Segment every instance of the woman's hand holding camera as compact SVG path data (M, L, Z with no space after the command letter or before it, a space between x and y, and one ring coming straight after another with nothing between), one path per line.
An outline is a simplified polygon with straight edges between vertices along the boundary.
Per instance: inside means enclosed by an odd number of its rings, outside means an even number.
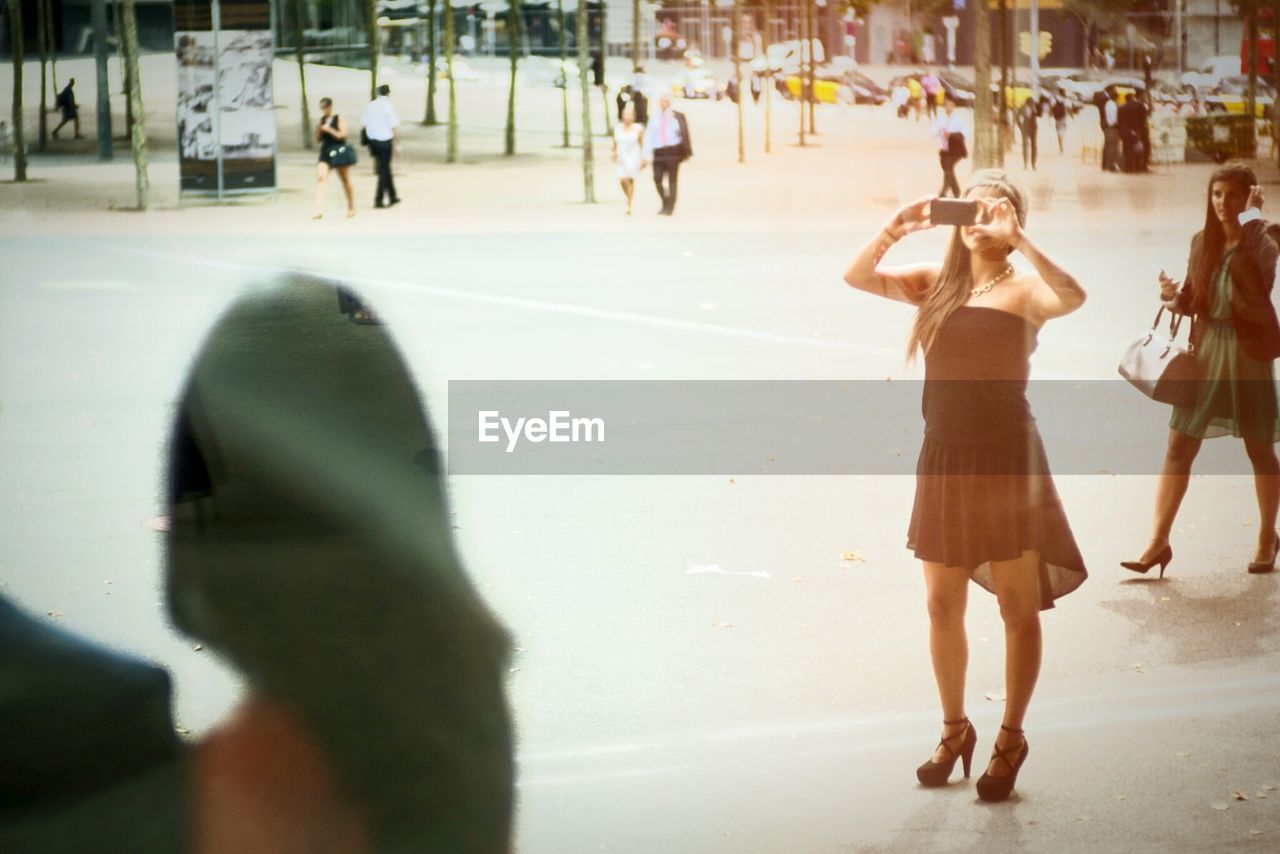
M1006 244L1016 250L1022 243L1023 233L1014 208L1007 198L977 198L979 208L978 221L970 228L983 238Z
M929 207L935 196L925 196L901 208L885 227L883 231L892 241L896 242L908 234L935 227L929 217Z
M1245 209L1262 209L1265 199L1263 187L1258 185L1250 186L1249 194L1245 205Z

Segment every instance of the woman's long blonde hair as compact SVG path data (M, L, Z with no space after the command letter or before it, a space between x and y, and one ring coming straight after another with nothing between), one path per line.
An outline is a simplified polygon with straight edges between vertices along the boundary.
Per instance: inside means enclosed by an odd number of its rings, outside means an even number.
M908 360L913 360L919 352L927 352L946 318L967 301L972 284L971 252L964 243L960 226L956 226L938 278L933 288L927 293L916 314L907 349ZM1027 194L1021 184L1001 169L984 169L974 173L965 190L965 196L977 188L991 188L999 195L1010 200L1020 225L1025 226L1027 210Z

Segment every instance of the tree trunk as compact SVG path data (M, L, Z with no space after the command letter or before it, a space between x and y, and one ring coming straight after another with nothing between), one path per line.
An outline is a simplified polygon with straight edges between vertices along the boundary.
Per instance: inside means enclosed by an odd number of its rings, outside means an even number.
M999 0L999 19L998 24L1000 75L1000 84L998 96L998 105L999 125L998 129L999 155L1001 164L1011 142L1009 138L1008 95L1009 80L1008 21L1007 0Z
M110 162L113 158L112 117L108 77L107 35L108 29L105 0L90 0L91 24L93 32L96 97L96 124L99 161Z
M133 119L131 105L128 98L129 84L128 67L123 44L123 31L122 4L121 0L113 0L112 7L114 33L117 43L117 56L120 68L121 87L121 93L125 98L126 125L124 138L131 140Z
M805 84L807 79L806 68L807 18L802 7L797 6L797 23L800 45L798 74L799 84L798 104L799 108L799 144L802 148L806 145L805 132L805 101L806 97Z
M437 53L436 48L436 12L437 0L429 0L428 9L428 43L427 47L428 69L426 104L423 124L427 126L433 126L438 124L435 106L435 97L437 73L436 68Z
M376 99L378 82L378 68L380 37L377 22L377 0L366 0L369 60L370 66L370 100Z
M40 101L38 121L38 150L44 152L47 147L47 92L48 30L49 25L47 20L48 8L43 0L37 0L36 12L37 16L37 37L40 60Z
M600 10L600 67L601 71L599 87L601 92L604 105L605 131L605 136L611 139L613 134L611 112L608 101L608 90L605 71L607 59L607 40L606 21L607 7L606 3L601 3Z
M292 0L293 31L300 82L301 125L304 148L310 150L314 144L313 132L309 111L309 102L306 83L305 60L305 29L303 25L303 11L302 0Z
M581 130L583 157L584 203L595 204L594 185L594 171L590 101L590 72L588 11L587 0L579 0L576 14L577 51L581 96L582 126Z
M992 126L993 109L991 88L991 34L989 12L986 2L978 2L973 5L975 100L973 114L974 140L973 163L976 168L989 168L998 166L1002 161L1002 154L997 153L998 145Z
M809 61L808 89L809 93L809 133L817 135L815 118L816 110L816 95L814 86L816 77L816 52L814 44L816 40L816 30L814 14L815 4L814 0L803 0L807 22Z
M448 120L446 162L451 163L457 162L457 148L458 124L456 104L456 88L453 67L455 45L454 22L452 0L443 0L443 7L445 18L445 44L446 74L448 86Z
M1273 65L1272 85L1275 92L1280 93L1280 0L1272 0L1271 11L1273 47ZM1272 124L1272 138L1273 152L1280 164L1280 95L1277 95L1272 106L1272 113L1270 117Z
M52 6L52 0L39 0L44 9L47 23L46 33L47 41L47 48L50 58L50 65L52 89L55 93L59 91L56 66L56 47L54 33L54 22Z
M146 211L149 206L149 186L144 107L141 90L138 60L138 45L135 0L123 0L121 14L123 27L122 42L126 62L128 85L128 99L133 120L130 133L132 151L135 168L138 211Z
M562 147L566 148L570 147L568 93L568 81L566 65L567 59L567 44L566 21L563 6L563 0L557 0L557 8L559 19L559 47L561 78L563 83L562 90Z
M505 134L504 155L511 156L515 155L516 89L521 42L520 38L521 26L521 9L519 0L509 0L508 39L510 66L510 77Z
M764 152L767 154L771 152L771 93L774 88L774 82L772 68L768 58L770 20L772 13L772 0L764 0L764 16L762 38L762 48L765 64L765 78L762 84L764 91L765 104L764 119Z
M1247 52L1248 70L1248 77L1245 108L1246 114L1251 120L1248 125L1250 130L1249 137L1256 141L1257 68L1257 52L1258 30L1257 19L1260 4L1257 0L1253 0L1242 9L1247 15L1247 30L1248 48Z
M9 6L10 16L9 20L13 69L13 87L12 119L14 154L14 182L23 182L27 180L27 162L23 120L23 103L22 99L24 48L21 2L11 2Z
M737 96L736 100L738 159L739 163L745 163L745 144L743 122L743 107L744 93L741 86L742 81L740 51L740 19L741 15L740 0L734 0L732 8L731 43L733 71Z
M641 31L640 18L640 0L633 0L632 5L633 16L632 37L632 51L633 73L637 73L640 68L641 54L640 35Z

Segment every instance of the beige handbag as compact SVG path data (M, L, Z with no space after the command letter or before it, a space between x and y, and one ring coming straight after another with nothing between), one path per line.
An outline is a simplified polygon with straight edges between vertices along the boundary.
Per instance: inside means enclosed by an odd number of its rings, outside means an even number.
M1203 378L1200 366L1194 354L1194 345L1183 346L1175 343L1183 316L1172 311L1168 337L1164 336L1158 329L1164 309L1163 305L1158 312L1150 330L1128 347L1118 367L1119 373L1144 394L1155 401L1185 408L1195 407L1200 382Z

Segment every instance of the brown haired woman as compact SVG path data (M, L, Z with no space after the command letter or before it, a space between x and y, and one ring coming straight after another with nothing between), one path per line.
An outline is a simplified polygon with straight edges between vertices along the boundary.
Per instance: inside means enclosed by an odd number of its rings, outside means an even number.
M355 149L348 139L348 125L342 117L333 113L332 100L326 97L318 101L323 115L316 126L315 137L320 146L317 177L314 219L322 219L326 190L326 182L330 170L336 170L342 184L347 204L346 216L350 218L355 216L354 194L349 171L356 161Z
M1233 163L1216 171L1210 178L1204 229L1193 237L1186 277L1182 285L1161 272L1159 279L1163 299L1174 311L1193 316L1191 339L1205 376L1194 408L1175 407L1170 421L1169 442L1156 494L1153 537L1138 560L1121 562L1124 568L1144 573L1159 563L1161 577L1172 556L1169 534L1188 485L1191 468L1204 439L1228 435L1242 438L1253 469L1261 523L1255 555L1247 570L1253 574L1273 571L1277 549L1276 522L1280 496L1277 479L1280 468L1273 445L1280 439L1274 360L1280 356L1280 326L1270 296L1277 268L1277 244L1272 225L1261 218L1263 191L1251 169Z
M1000 170L982 170L974 175L964 197L977 203L976 223L955 229L944 262L885 269L878 264L888 248L906 235L932 227L930 197L906 206L859 253L845 273L845 281L859 289L918 307L907 353L925 355L924 411L925 434L917 469L917 485L907 544L923 563L930 620L930 649L944 720L942 738L932 757L916 771L922 786L944 786L959 757L967 777L978 735L965 714L965 682L968 652L964 620L970 579L997 595L1005 630L1006 707L989 766L977 785L978 795L987 802L1007 799L1029 750L1021 728L1039 671L1042 645L1039 612L1084 582L1085 567L1057 495L1042 444L1025 396L1030 356L1045 322L1078 309L1086 295L1075 279L1040 251L1023 231L1027 205L1024 190ZM1008 259L1017 250L1034 268L1029 272L1015 271Z

